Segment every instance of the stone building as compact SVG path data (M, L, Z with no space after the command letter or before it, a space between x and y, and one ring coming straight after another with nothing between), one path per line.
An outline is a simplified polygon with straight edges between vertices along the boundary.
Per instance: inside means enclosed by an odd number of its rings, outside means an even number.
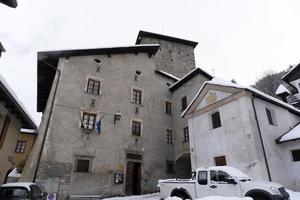
M33 145L34 139L36 135L32 134L25 135L20 132L21 128L33 129L37 128L35 124L22 104L18 99L2 76L0 74L0 164L0 184L6 182L9 174L14 168L22 169L25 162Z
M193 169L202 166L227 165L236 167L256 180L267 180L282 183L285 187L295 190L300 190L300 177L299 173L300 163L300 130L299 126L300 118L300 111L292 106L253 88L213 79L213 81L206 82L200 89L192 102L183 114L187 120L190 129L191 145L191 160Z
M117 195L146 193L156 191L157 179L172 177L182 173L190 173L189 144L187 124L186 120L180 118L181 114L204 81L210 80L212 76L200 69L195 67L194 48L198 43L177 38L141 31L134 46L93 49L71 50L43 52L38 52L38 111L43 112L43 117L39 132L39 138L21 180L30 180L34 179L49 192L59 193L59 199L84 197L90 195L112 196Z

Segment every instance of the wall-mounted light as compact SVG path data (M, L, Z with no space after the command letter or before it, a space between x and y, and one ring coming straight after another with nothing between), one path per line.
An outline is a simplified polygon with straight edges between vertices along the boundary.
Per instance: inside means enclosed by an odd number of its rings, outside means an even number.
M122 113L119 111L117 111L114 115L114 123L115 125L116 121L119 121L121 119Z
M138 76L142 74L142 72L138 70L135 70L134 79L136 82L138 80Z

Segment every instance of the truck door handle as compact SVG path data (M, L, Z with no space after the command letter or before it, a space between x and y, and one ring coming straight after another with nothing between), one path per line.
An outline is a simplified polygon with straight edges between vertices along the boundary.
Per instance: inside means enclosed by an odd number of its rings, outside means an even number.
M217 186L215 185L210 185L212 186L208 186L213 189L217 188Z

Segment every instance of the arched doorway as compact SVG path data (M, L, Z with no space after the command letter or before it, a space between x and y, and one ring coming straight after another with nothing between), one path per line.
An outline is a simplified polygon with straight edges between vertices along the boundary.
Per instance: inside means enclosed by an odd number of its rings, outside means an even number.
M190 153L183 153L175 162L175 169L176 175L180 177L181 178L190 178L191 172L191 164Z

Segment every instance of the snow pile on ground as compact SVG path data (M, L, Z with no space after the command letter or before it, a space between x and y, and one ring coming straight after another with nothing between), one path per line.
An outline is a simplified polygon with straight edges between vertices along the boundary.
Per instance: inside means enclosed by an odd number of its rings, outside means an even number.
M153 193L155 194L139 195L133 196L119 197L107 198L103 200L160 200L159 195L158 193ZM241 198L237 197L229 197L211 196L207 196L209 197L199 198L195 200L252 200L252 198L248 197ZM292 190L287 190L290 195L290 200L300 200L300 192L290 191ZM164 200L181 200L180 198L176 197L169 197Z
M120 197L106 198L103 200L160 200L159 195L158 193L152 193L154 194L140 195L128 196L124 197Z
M195 200L254 200L250 197L246 197L242 198L236 197L227 197L213 196L210 196L202 198L198 199Z
M290 195L290 200L300 200L300 192L290 191L292 190L287 190L287 191Z

